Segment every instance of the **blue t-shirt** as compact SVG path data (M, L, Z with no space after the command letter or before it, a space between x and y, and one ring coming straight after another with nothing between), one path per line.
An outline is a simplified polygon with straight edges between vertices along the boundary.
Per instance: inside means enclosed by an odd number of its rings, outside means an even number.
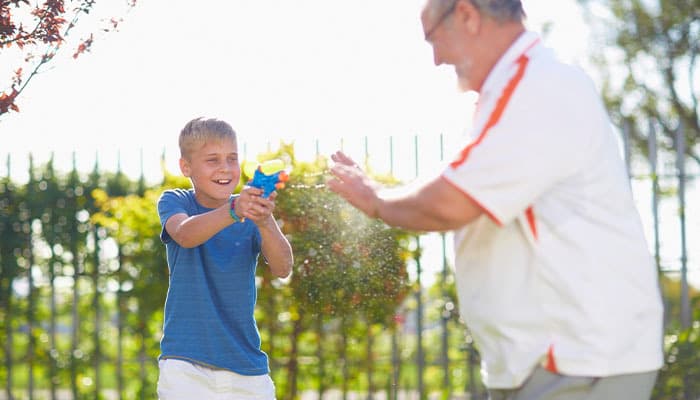
M226 369L242 375L261 375L269 373L268 357L260 348L261 340L254 316L257 293L255 282L255 269L261 246L260 232L255 224L249 220L226 227L204 243L193 248L184 248L177 244L165 230L166 221L175 214L182 213L192 217L212 210L197 203L193 190L174 189L165 191L158 200L158 210L162 226L161 239L166 245L168 266L170 274L168 292L165 304L164 325L160 358L176 358L215 368Z

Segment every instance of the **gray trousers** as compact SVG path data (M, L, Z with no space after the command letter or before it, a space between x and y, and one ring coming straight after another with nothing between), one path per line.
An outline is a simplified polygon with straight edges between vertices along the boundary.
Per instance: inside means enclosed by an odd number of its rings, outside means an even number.
M504 390L497 389L489 390L489 400L646 400L650 399L658 371L598 378L588 377L576 377L554 374L539 366L520 388Z

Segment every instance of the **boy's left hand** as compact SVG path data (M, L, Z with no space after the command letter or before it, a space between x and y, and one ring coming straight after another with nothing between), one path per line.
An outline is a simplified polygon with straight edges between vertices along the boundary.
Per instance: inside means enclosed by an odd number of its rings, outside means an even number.
M275 199L278 193L274 192L267 198L262 198L263 190L259 188L249 187L245 187L241 192L239 197L236 202L236 211L239 216L247 219L251 219L253 222L262 227L262 225L269 222L270 220L275 221L271 217L275 207Z

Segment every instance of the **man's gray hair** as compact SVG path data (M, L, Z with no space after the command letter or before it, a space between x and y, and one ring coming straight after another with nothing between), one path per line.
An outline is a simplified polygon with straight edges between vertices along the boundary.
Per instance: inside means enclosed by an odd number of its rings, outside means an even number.
M522 22L526 16L520 0L465 0L470 2L483 13L489 16L499 22ZM435 15L441 15L454 7L459 0L431 0L432 5Z
M500 22L516 21L519 22L524 20L526 16L520 0L470 0L476 7L496 20Z

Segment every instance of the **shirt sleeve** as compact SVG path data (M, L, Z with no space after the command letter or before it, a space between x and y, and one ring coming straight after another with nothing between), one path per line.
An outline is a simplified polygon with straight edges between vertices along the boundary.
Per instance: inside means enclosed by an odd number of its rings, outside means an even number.
M157 204L158 212L161 224L161 229L160 238L163 243L169 243L172 239L165 229L166 221L172 216L181 213L187 214L187 209L186 207L187 201L184 195L181 191L171 190L167 190L162 193Z
M538 197L555 185L573 175L581 168L586 150L590 145L591 131L605 115L601 115L595 90L578 72L568 69L546 76L532 76L517 88L506 107L498 122L485 132L476 132L484 136L472 144L467 157L454 162L443 171L443 178L474 201L499 225L506 224L524 213Z

